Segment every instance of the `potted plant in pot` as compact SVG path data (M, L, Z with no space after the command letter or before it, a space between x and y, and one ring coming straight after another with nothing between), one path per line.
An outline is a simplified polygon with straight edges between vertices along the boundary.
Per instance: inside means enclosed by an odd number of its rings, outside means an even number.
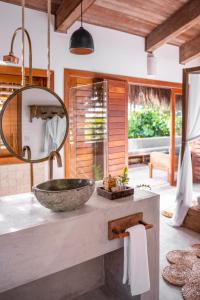
M129 181L128 174L128 168L127 166L123 168L122 175L120 175L118 180L120 188L120 189L125 190L127 185Z

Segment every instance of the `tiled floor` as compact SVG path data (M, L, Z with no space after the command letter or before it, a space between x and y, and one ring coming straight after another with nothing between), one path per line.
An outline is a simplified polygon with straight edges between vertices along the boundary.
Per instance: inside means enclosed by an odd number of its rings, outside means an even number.
M169 208L173 208L175 204L176 188L169 185L167 181L167 173L163 171L159 170L154 170L153 174L153 178L149 178L149 172L148 167L149 166L140 164L141 165L133 165L129 166L129 174L130 184L136 186L136 185L145 184L150 185L153 192L160 194L160 200L161 198L160 204L161 210ZM193 187L194 191L193 192L193 199L195 199L197 195L200 195L200 184L195 184Z
M100 288L98 289L97 289L86 294L78 298L77 300L119 300L121 299L117 299L105 294L103 290Z

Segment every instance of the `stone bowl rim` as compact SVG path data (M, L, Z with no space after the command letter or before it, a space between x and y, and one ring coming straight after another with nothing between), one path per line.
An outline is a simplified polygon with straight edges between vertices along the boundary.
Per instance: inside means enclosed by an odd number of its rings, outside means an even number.
M79 178L71 178L67 179L55 179L46 181L41 183L37 185L32 188L33 192L37 192L38 190L38 192L53 193L61 193L70 191L79 190L83 189L89 186L92 187L96 186L95 185L95 180L91 179ZM84 186L75 188L67 189L57 190L59 191L51 190L47 190L39 188L39 186L44 184L45 183L51 182L53 181L57 181L59 180L83 180L88 182L88 184Z

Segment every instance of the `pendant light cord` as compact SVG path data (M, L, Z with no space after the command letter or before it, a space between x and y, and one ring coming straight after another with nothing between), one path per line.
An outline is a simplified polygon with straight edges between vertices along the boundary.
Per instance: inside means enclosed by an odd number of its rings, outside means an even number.
M48 61L47 78L47 86L50 90L51 84L51 79L50 62L51 62L50 59L50 49L51 43L50 34L50 30L51 14L51 0L48 0L48 34L47 39L48 47L48 51L47 55L48 57Z
M21 70L22 76L22 86L25 86L25 56L24 58L25 54L25 25L24 27L25 19L24 13L25 5L25 0L22 0L22 66Z
M81 2L81 27L83 27L82 24L83 23L82 18L82 13L83 15L82 8L82 0Z

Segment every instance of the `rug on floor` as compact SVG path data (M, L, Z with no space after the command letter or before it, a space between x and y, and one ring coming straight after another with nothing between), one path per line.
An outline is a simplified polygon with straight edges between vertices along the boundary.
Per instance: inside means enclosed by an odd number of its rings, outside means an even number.
M190 249L182 250L174 250L167 253L166 257L170 265L166 266L163 270L162 275L165 281L173 285L181 287L181 292L184 300L200 300L200 244L193 244Z

